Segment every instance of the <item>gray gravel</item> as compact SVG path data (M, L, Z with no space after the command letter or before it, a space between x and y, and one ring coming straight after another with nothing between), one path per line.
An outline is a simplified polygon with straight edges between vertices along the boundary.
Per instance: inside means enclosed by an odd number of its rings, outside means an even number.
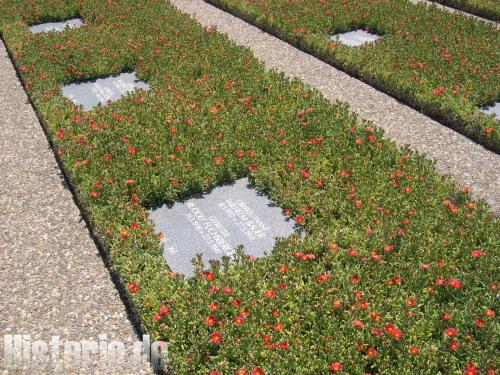
M241 20L201 0L171 0L170 2L179 9L191 15L204 26L216 26L217 30L226 34L239 45L249 47L257 58L267 66L292 78L297 78L306 84L317 89L328 99L332 101L338 100L348 104L352 110L365 119L372 121L386 131L386 136L393 139L400 145L409 144L415 150L437 161L437 167L440 172L449 174L462 185L470 187L476 198L484 198L496 213L500 213L500 156L488 150L465 137L422 114L400 103L393 98L317 59Z
M137 337L127 316L125 307L90 235L69 190L65 188L59 169L40 124L19 82L3 44L0 40L0 231L1 235L0 254L0 373L96 373L144 374L151 373L149 364L144 361L134 362L128 360L122 365L102 366L98 356L91 356L92 361L87 369L77 367L65 360L57 371L50 365L24 369L6 368L4 345L4 335L15 334L30 334L32 342L36 339L50 341L52 336L57 335L62 340L98 340L98 335L107 333L107 340L135 341Z

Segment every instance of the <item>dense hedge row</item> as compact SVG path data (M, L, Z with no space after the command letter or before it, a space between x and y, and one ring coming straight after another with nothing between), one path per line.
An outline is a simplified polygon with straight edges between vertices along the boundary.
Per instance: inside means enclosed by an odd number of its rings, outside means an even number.
M239 16L248 21L391 95L412 107L421 111L496 152L500 152L500 122L485 115L478 109L482 106L500 101L500 78L498 60L500 52L500 37L497 29L490 25L456 14L451 14L433 7L429 9L426 5L415 5L406 0L367 1L363 0L336 1L332 0L319 1L315 0L294 1L282 0L265 1L229 0L206 0L211 3ZM367 29L383 36L381 40L365 46L352 48L330 40L331 35L352 30L359 28Z
M470 13L485 18L498 22L500 21L500 2L496 0L432 0L432 1Z
M204 28L163 1L108 0L40 1L2 0L0 6L3 35L15 59L26 88L43 119L83 207L89 212L94 230L108 250L147 331L155 338L169 341L169 362L178 374L324 374L341 371L352 374L450 374L492 370L498 367L497 272L500 224L485 203L472 200L467 190L458 190L451 180L435 173L433 163L383 138L382 131L360 120L341 104L333 106L315 91L266 69L247 51L213 30ZM305 228L307 236L281 240L269 256L255 260L245 257L240 250L234 262L208 265L191 281L169 272L162 256L161 243L144 208L177 199L247 175ZM132 69L153 86L150 92L137 92L109 105L86 113L61 96L61 85ZM88 22L84 27L60 33L31 35L26 24L80 15Z

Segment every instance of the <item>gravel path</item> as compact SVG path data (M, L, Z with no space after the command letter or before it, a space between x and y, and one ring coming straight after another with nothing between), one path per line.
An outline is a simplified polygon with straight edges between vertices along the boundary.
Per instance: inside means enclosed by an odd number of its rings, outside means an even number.
M413 149L437 161L437 167L441 172L451 174L461 185L470 187L476 198L484 198L496 213L500 213L500 156L490 151L424 115L402 104L393 98L317 59L241 20L201 0L169 0L173 5L192 16L204 26L216 26L218 30L226 34L236 43L250 48L256 57L268 67L284 73L288 77L300 79L306 84L317 89L328 99L332 101L338 100L349 104L352 110L366 120L370 120L386 130L386 136L393 139L400 145L410 144Z
M55 159L39 122L21 86L2 42L0 41L0 195L0 318L0 373L61 373L144 374L151 373L148 362L127 360L106 368L97 355L92 355L88 369L78 368L75 362L62 361L57 369L51 368L52 364L24 370L6 367L10 364L14 365L14 359L7 354L4 341L6 335L20 334L31 335L31 342L38 339L50 342L52 336L58 336L63 344L65 340L98 340L100 334L106 334L108 343L113 340L119 340L125 343L137 340L137 336L127 316L126 309L90 235L70 192L65 186ZM62 348L59 357L64 358Z

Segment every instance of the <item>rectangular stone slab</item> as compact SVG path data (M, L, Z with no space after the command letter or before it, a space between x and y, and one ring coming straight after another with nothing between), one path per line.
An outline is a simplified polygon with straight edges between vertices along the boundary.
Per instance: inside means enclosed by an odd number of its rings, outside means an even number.
M258 257L262 256L273 249L276 237L287 237L298 231L294 220L286 218L282 213L282 209L269 200L267 196L252 186L247 178L242 178L229 185L220 186L201 196L196 196L181 202L177 202L170 206L165 205L149 211L150 217L154 223L157 232L163 232L164 256L167 263L173 271L189 276L194 276L191 260L200 252L206 265L210 259L221 259L223 255L232 256L237 245L243 245L246 254Z
M366 31L361 29L353 31L332 35L330 39L352 47L364 45L364 44L373 42L380 38L380 36Z
M103 106L112 101L116 101L126 94L132 92L136 89L149 90L150 88L148 83L139 80L134 72L130 73L122 73L116 76L111 76L106 78L102 78L91 81L75 83L63 86L62 91L63 95L72 101L77 105L82 105L84 110L89 110L99 104Z
M493 114L495 119L498 120L500 120L500 102L498 102L493 105L483 107L481 110L483 112L488 115L492 115Z
M31 26L29 29L33 34L53 31L60 32L65 31L66 27L70 28L74 28L83 25L83 19L79 18L78 18L57 22L49 22Z

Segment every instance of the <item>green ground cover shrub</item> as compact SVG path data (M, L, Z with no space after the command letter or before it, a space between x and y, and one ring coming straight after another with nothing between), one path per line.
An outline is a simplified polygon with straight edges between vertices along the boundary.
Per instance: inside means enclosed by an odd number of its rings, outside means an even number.
M467 12L482 17L498 22L500 21L500 2L493 0L432 0L435 2Z
M488 117L478 110L482 106L500 101L498 57L500 50L500 39L498 31L491 25L424 5L415 5L406 0L379 0L375 1L353 0L298 1L282 0L265 1L257 0L206 0L244 19L381 90L491 149L498 153L500 149L500 121ZM354 48L329 40L331 35L359 28L367 29L384 36L375 43Z
M204 28L163 1L110 0L106 1L4 1L0 2L2 37L6 40L28 92L42 118L85 211L89 213L94 232L105 245L146 330L154 337L169 342L168 361L177 374L327 374L340 370L352 374L456 374L479 368L483 371L498 368L497 272L500 224L485 203L473 201L469 193L435 172L433 163L383 138L382 130L360 120L341 103L332 105L314 90L266 69L247 51L214 30ZM197 267L200 276L189 280L169 272L162 255L161 242L144 208L174 200L247 175L307 231L305 238L294 237L280 241L269 256L254 260L239 251L235 260ZM151 91L135 93L103 107L85 113L61 95L61 85L130 70L152 85ZM27 24L80 15L88 22L84 27L60 33L30 35Z

